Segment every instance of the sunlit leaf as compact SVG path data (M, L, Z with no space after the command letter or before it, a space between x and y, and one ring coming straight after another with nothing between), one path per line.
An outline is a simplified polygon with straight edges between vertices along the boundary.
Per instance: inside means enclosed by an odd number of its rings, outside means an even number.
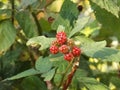
M37 36L39 37L34 37L28 40L27 45L34 45L37 44L42 46L38 49L40 50L43 50L49 47L51 43L55 38L48 38L44 36Z

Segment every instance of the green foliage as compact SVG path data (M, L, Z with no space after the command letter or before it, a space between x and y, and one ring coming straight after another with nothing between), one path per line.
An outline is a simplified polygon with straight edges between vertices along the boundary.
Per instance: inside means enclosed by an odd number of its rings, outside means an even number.
M96 12L95 15L98 21L102 24L102 29L101 27L100 33L98 37L98 38L102 38L107 40L107 38L108 40L110 36L116 36L119 40L120 38L120 37L118 33L119 33L120 29L120 24L119 26L120 22L120 18L118 16L118 18L109 12L105 9L102 8L95 3L93 2L91 2L92 7L95 11ZM116 11L115 9L114 11ZM110 1L111 3L111 0Z
M22 12L18 12L16 16L16 18L18 22L20 25L20 26L23 30L25 34L28 38L31 38L38 35L38 29L36 24L31 14L29 13L31 12L25 11L20 11Z
M83 78L78 78L79 82L83 84L83 86L84 84L86 88L90 90L95 90L99 89L104 90L109 90L109 88L105 85L100 83L96 80L94 78L90 78L82 77Z
M74 34L78 32L83 28L84 28L84 26L88 23L89 17L83 17L81 18L80 18L77 20L75 25L73 29L70 33L69 37L73 36Z
M7 0L2 0L0 3L0 63L0 89L5 90L11 89L16 90L47 90L51 88L54 90L61 90L65 84L64 83L65 80L71 79L70 73L72 73L73 77L68 88L70 90L120 90L120 81L119 76L120 78L119 64L120 52L119 47L120 49L119 43L120 37L119 32L120 34L120 23L119 12L120 4L119 0L82 0L78 3L72 2L76 0L67 0L61 1L62 6L59 12L54 13L55 10L48 9L50 5L58 1L50 0L11 0L11 3L7 2ZM57 32L61 31L65 31L68 37L74 40L75 44L81 49L81 55L79 61L79 57L75 58L73 62L69 62L64 60L63 54L59 53L55 55L51 55L48 48L49 48ZM78 5L82 5L83 9L80 13L78 10ZM49 22L49 16L50 16L56 20ZM112 49L112 44L117 42L117 44ZM75 67L76 62L80 64L78 67ZM113 40L110 38L115 36L116 40ZM92 6L93 12L90 11ZM75 68L77 69L74 73Z
M26 77L22 82L21 85L21 89L24 90L29 90L27 89L32 90L47 90L45 83L41 80L39 80L41 79L36 76L28 76L30 77Z
M101 1L95 0L90 0L99 6L101 7L99 8L103 8L109 12L110 12L117 17L119 17L119 8L116 3L112 0L99 0Z
M16 34L16 30L12 24L9 20L4 20L6 21L1 21L0 24L0 40L1 42L0 47L0 51L2 51L6 50L12 45L15 40Z
M36 61L35 68L42 73L48 72L51 68L52 66L52 62L48 59L50 58L45 57L47 58L43 58L41 57Z
M42 77L46 78L43 80L45 81L50 81L53 77L55 73L55 68L46 73L42 74L41 78Z
M30 69L29 69L14 76L9 78L5 79L5 81L8 80L12 80L19 79L24 77L33 75L38 74L42 73L41 72L32 68Z
M47 38L44 36L37 36L39 37L34 37L28 40L27 45L32 45L30 46L37 44L42 46L38 49L40 50L43 50L48 48L53 40L55 39L53 38Z

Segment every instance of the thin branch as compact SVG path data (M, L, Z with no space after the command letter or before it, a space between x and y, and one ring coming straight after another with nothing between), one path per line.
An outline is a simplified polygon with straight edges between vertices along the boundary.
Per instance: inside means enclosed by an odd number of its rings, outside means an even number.
M67 67L65 71L62 76L62 78L58 87L59 89L63 83L65 77L69 69L73 62L73 60L72 60Z
M63 85L63 89L61 90L67 90L68 87L71 83L73 77L76 71L79 66L79 60L75 62L74 63L72 69L72 70L68 76L66 81L65 81Z
M15 7L14 6L15 2L16 1L12 0L11 1L12 13L11 17L12 21L13 25L14 23L14 11Z

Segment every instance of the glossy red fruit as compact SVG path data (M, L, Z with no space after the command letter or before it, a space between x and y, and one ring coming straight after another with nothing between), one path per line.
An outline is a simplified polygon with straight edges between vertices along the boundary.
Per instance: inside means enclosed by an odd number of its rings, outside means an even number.
M68 53L69 51L69 47L66 45L61 45L63 46L59 47L59 51L64 54Z
M81 52L80 48L79 48L75 46L75 47L72 48L72 54L76 57L80 56Z
M63 44L67 41L66 33L62 31L60 33L59 31L56 35L56 36L58 43L62 45Z
M68 61L71 61L74 57L72 53L69 53L64 55L64 59Z
M50 47L50 52L53 54L57 54L59 50L57 46L53 45Z

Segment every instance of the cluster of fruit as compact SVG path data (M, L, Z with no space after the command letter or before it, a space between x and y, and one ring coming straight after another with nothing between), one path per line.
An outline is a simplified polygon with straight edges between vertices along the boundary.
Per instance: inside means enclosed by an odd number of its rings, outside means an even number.
M75 45L73 40L67 38L67 36L65 32L63 31L59 32L56 34L56 40L52 42L52 45L50 47L50 52L53 54L57 54L59 52L63 54L64 54L64 59L68 61L70 61L76 57L79 57L81 53L80 47L79 49L76 45Z

